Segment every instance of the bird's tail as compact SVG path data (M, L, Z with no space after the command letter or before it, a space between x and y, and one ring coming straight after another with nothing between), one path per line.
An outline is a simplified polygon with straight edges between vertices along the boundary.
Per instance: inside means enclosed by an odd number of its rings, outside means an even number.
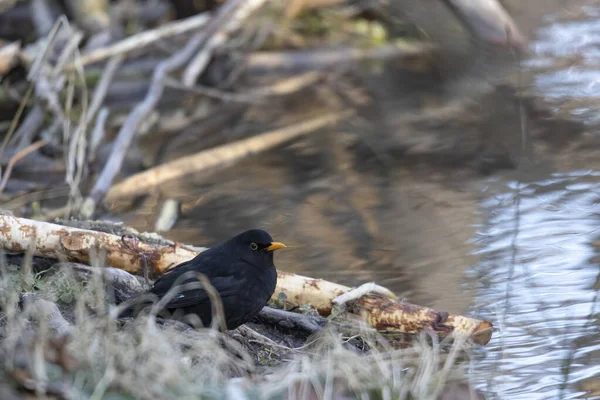
M138 295L123 302L118 306L120 310L119 309L116 319L130 318L135 318L144 310L152 306L155 302L156 296L148 296L148 293L142 293Z

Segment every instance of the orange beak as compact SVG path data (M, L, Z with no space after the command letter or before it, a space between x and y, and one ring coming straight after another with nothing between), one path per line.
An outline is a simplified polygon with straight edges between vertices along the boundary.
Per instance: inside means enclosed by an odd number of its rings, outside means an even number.
M271 242L270 246L264 249L270 252L287 247L285 245L285 244L278 242Z

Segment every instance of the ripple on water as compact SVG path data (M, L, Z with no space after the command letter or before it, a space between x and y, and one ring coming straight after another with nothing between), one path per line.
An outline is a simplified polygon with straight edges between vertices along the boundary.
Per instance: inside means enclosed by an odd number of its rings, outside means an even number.
M585 122L594 123L600 122L600 117L597 111L600 104L600 34L600 7L585 7L583 16L577 20L572 20L573 16L566 13L551 20L548 26L539 30L534 41L529 44L536 55L524 63L528 68L536 72L533 82L534 87L549 101L555 101L558 105L558 111L565 110L573 116Z
M474 301L481 318L493 320L500 330L473 363L472 379L479 389L490 391L491 398L508 399L554 399L587 398L580 384L592 378L600 379L600 331L598 322L600 315L599 291L600 267L593 259L598 255L600 242L598 193L600 193L600 179L596 173L583 172L577 173L571 172L545 181L526 184L511 182L504 184L496 183L496 191L481 203L489 218L480 226L476 241L481 261L468 274L480 287Z

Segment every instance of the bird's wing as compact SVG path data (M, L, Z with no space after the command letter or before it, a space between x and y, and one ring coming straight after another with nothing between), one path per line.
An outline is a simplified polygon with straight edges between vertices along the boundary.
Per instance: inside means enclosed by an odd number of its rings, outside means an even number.
M240 278L242 268L235 263L224 265L220 257L212 257L209 253L200 259L196 258L178 265L156 281L152 287L151 292L160 298L167 294L179 277L190 271L199 272L205 275L222 298L234 295L239 291L242 280ZM195 288L180 292L173 297L165 307L168 308L175 308L204 303L210 301L208 294L203 288ZM194 277L190 277L181 281L180 284L186 284L192 282L200 282Z
M170 308L170 309L202 304L208 304L211 300L207 291L202 288L195 288L178 293L166 304L165 308ZM239 279L233 276L226 277L218 277L211 279L211 283L218 293L221 299L235 295L239 290Z

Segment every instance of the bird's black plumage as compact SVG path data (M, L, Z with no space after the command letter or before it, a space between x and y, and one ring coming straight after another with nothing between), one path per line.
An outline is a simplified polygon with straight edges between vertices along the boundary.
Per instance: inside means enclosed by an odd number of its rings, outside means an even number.
M176 282L183 274L198 272L204 274L218 293L222 302L227 329L233 329L253 318L265 306L275 290L277 279L276 269L273 260L273 251L286 246L272 240L271 236L263 230L253 229L242 233L229 240L205 250L193 259L178 265L170 270L156 281L149 292L160 300L176 285L183 285L192 282L199 282L197 278L191 276ZM198 287L177 293L161 309L186 314L195 314L200 318L205 326L211 325L212 311L211 300L208 293L205 289ZM123 312L121 316L135 315L145 306L150 304L148 300L141 300Z

